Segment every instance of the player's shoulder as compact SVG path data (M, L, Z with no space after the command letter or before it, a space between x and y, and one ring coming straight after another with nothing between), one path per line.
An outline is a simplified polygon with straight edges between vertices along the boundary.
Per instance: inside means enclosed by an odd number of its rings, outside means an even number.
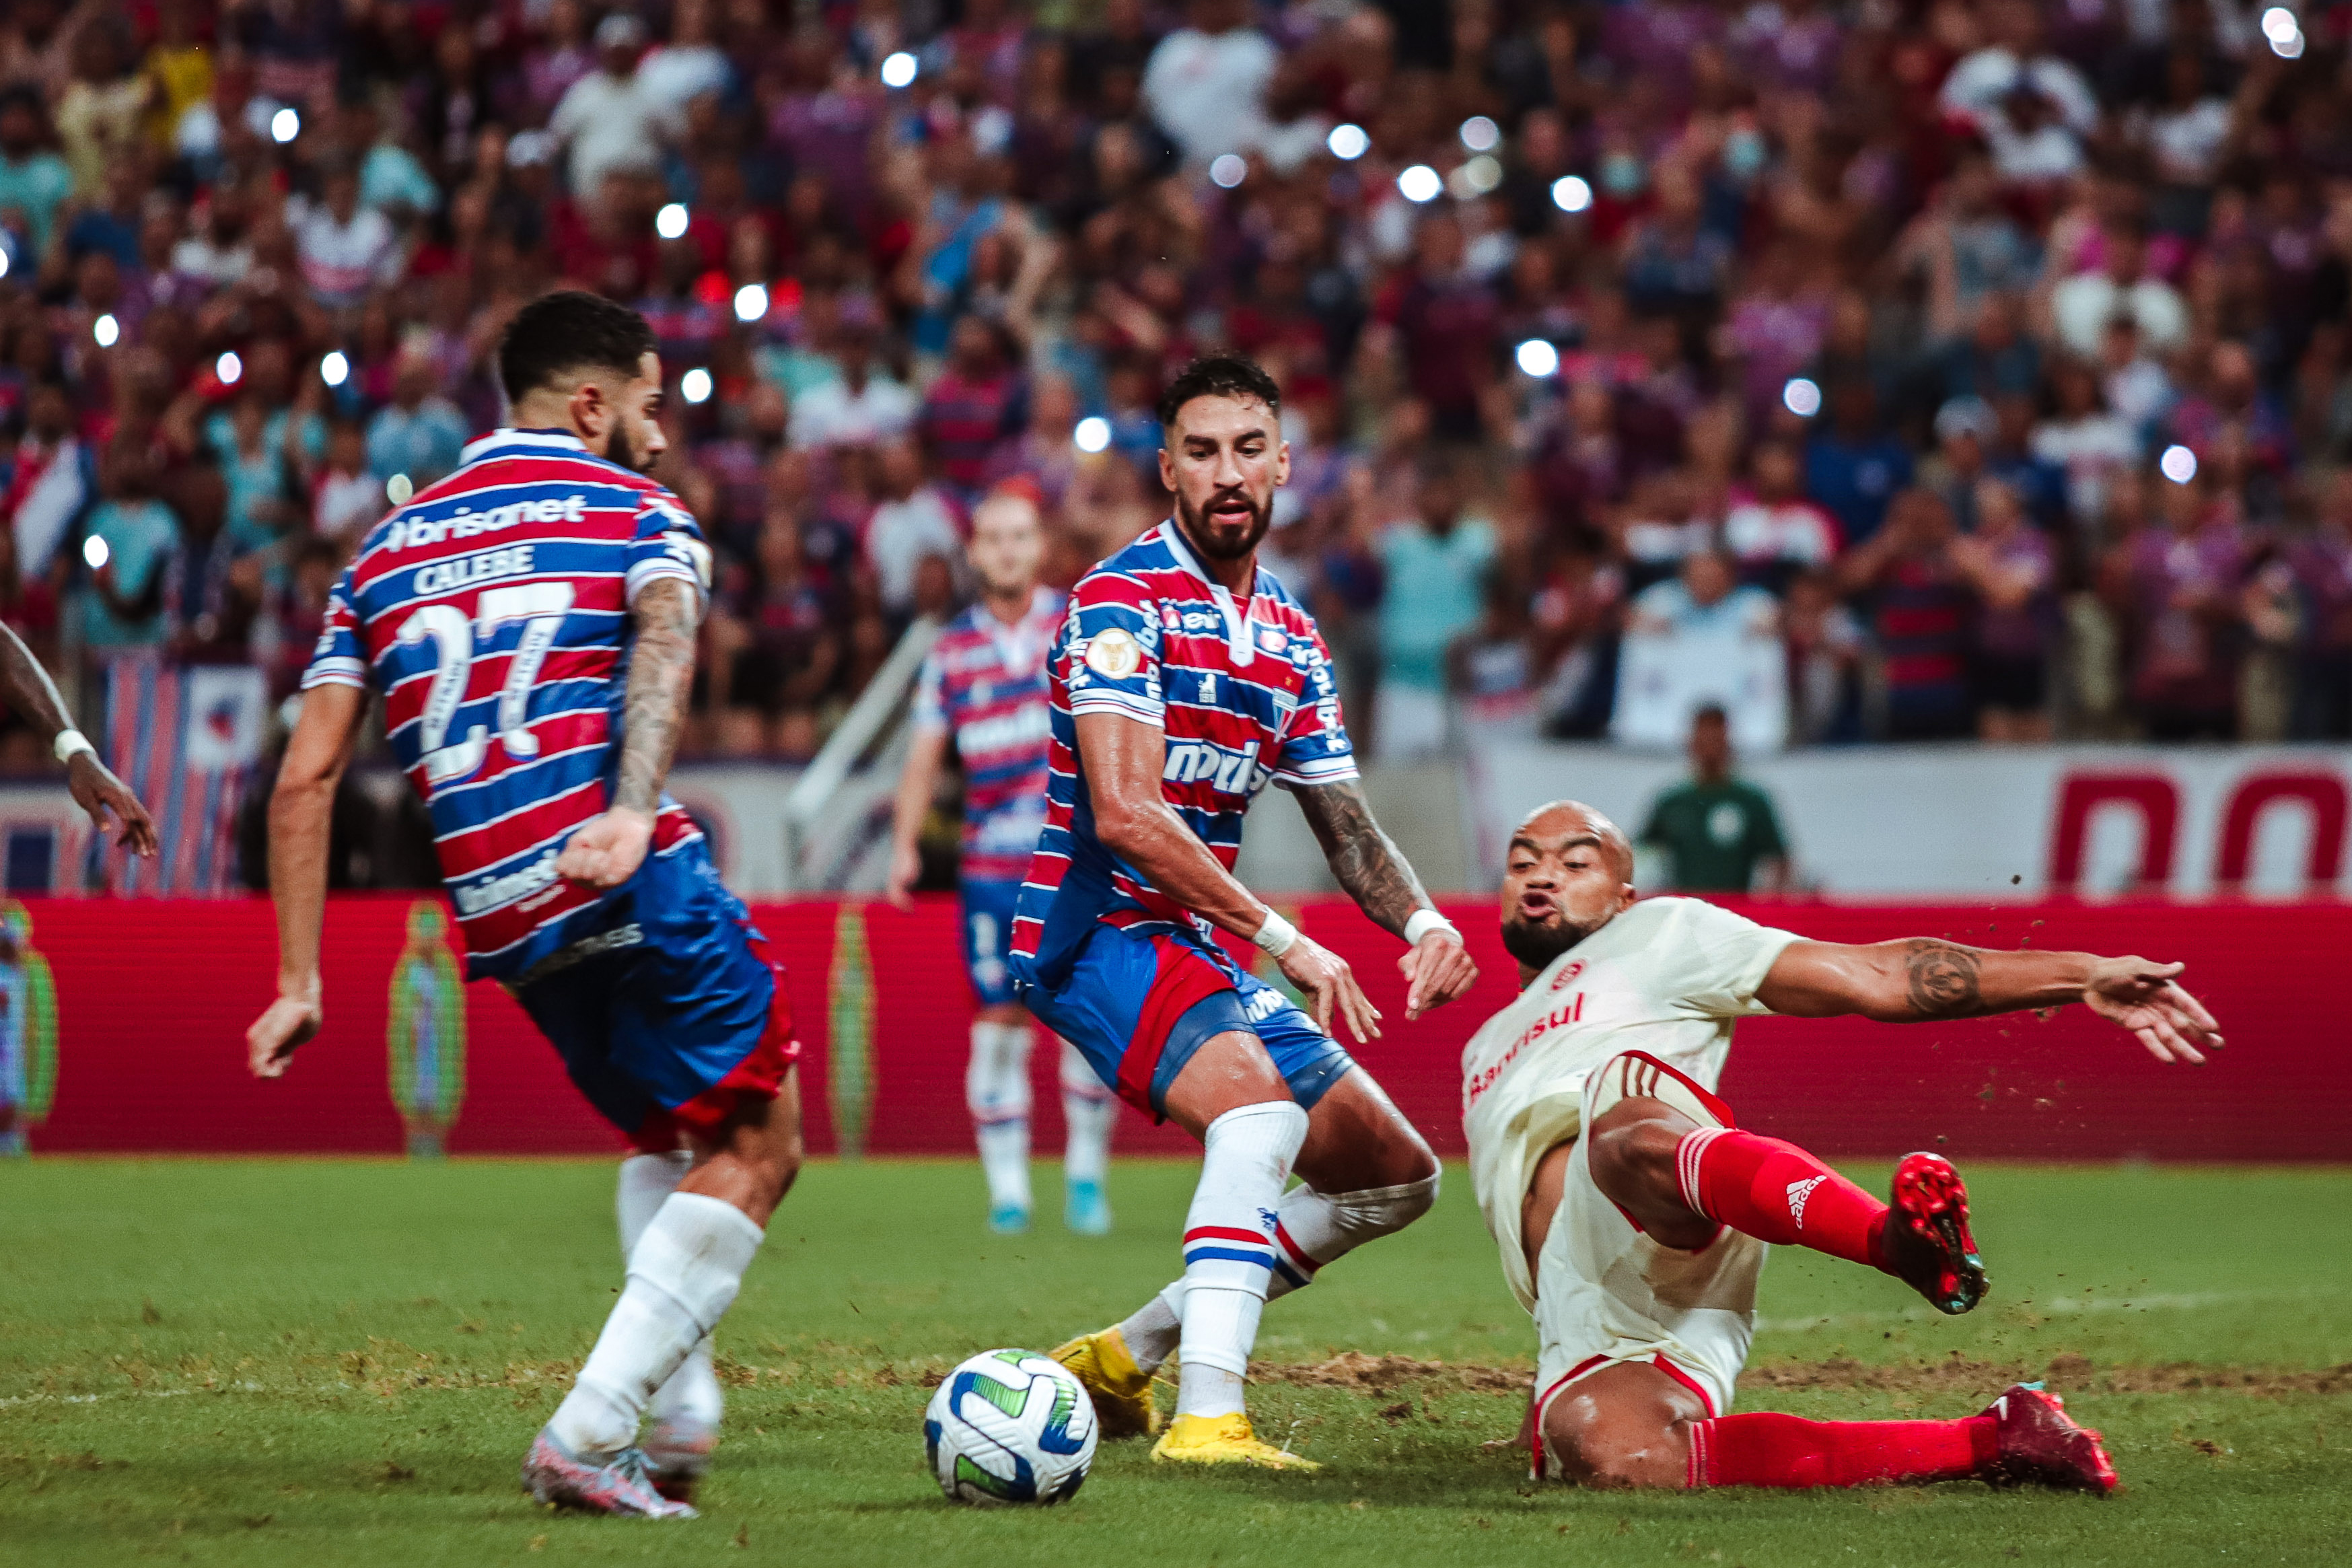
M1093 567L1080 578L1071 594L1072 602L1082 608L1104 604L1144 605L1160 597L1171 587L1170 574L1181 574L1181 568L1163 536L1165 523L1155 527Z

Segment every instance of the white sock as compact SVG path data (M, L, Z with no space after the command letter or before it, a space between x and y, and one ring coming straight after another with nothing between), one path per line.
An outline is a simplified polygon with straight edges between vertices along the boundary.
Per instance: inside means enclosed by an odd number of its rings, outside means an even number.
M1243 1410L1243 1385L1274 1262L1273 1215L1307 1128L1307 1114L1294 1102L1285 1100L1244 1106L1218 1117L1204 1131L1202 1173L1187 1216L1184 1247L1186 1292L1181 1307L1179 1415L1213 1416Z
M1066 1132L1064 1165L1066 1183L1088 1181L1099 1184L1106 1180L1108 1148L1119 1105L1113 1092L1102 1084L1076 1047L1065 1039L1062 1043L1060 1081Z
M1032 1206L1029 1170L1031 1092L1027 1068L1032 1032L1025 1024L997 1024L982 1019L971 1026L971 1052L967 1075L967 1101L975 1123L977 1142L992 1207L1013 1206L1026 1211Z
M678 1369L654 1394L648 1408L656 1419L683 1432L715 1433L723 1416L724 1394L715 1371L711 1335L705 1333ZM692 1166L692 1155L682 1150L660 1154L638 1154L622 1162L616 1202L616 1215L625 1263L650 1222Z
M1441 1177L1434 1175L1418 1183L1327 1195L1303 1184L1286 1194L1278 1208L1274 1266L1265 1298L1270 1301L1312 1283L1318 1269L1370 1240L1401 1229L1428 1209L1438 1193ZM1120 1325L1122 1337L1140 1369L1154 1372L1177 1348L1188 1277L1180 1277Z
M725 1313L764 1237L761 1227L732 1205L698 1194L673 1193L656 1211L630 1253L625 1286L580 1375L549 1425L554 1436L570 1452L592 1462L604 1462L635 1442L646 1405Z

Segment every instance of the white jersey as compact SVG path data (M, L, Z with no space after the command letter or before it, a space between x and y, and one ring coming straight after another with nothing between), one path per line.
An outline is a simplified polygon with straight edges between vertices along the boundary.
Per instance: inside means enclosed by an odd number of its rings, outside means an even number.
M1465 1047L1463 1110L1475 1192L1516 1297L1531 1310L1536 1300L1521 1242L1520 1210L1534 1168L1547 1150L1580 1134L1583 1084L1589 1072L1620 1052L1637 1049L1659 1059L1712 1091L1717 1082L1738 1017L1769 1013L1754 994L1781 952L1799 938L1699 900L1661 897L1638 902L1549 965L1514 1003L1488 1019Z

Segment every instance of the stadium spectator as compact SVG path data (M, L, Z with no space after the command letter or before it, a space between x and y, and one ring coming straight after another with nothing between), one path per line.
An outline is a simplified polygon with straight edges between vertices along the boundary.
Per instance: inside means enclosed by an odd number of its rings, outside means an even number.
M1691 778L1659 794L1635 841L1639 847L1662 853L1668 863L1664 887L1679 892L1778 893L1789 886L1789 853L1769 794L1734 773L1730 727L1724 708L1710 703L1698 709L1690 721L1687 751L1692 768Z
M2055 630L2055 557L2048 541L2027 519L2024 505L2015 488L1999 478L1979 479L1974 500L1975 530L1951 542L1951 558L1979 602L1971 630L1970 686L1979 734L1988 741L2036 742L2050 738L2049 667Z
M452 402L434 390L436 366L420 343L403 347L394 366L391 399L376 415L367 429L366 443L370 471L382 481L404 474L418 489L455 468L470 433L463 416Z
M914 616L918 570L927 557L937 556L952 563L961 552L962 539L958 515L939 488L926 480L922 450L911 437L900 437L879 445L876 461L879 496L866 528L864 546L866 560L875 574L881 609L901 623Z
M1839 563L1840 586L1865 601L1881 660L1889 736L1909 740L1953 739L1971 733L1974 724L1967 671L1967 637L1972 595L1953 552L1956 528L1952 505L1935 490L1915 488L1898 495L1882 531Z
M1379 545L1384 587L1380 605L1381 677L1376 699L1378 754L1383 761L1412 761L1441 753L1449 742L1446 660L1455 640L1479 620L1483 586L1496 561L1496 534L1489 521L1465 514L1466 499L1459 474L1450 460L1436 460L1422 474L1413 514L1389 526Z

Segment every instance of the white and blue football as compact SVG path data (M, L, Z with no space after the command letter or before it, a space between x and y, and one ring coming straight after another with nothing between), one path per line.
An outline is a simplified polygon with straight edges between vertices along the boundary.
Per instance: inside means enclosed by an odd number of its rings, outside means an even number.
M1054 1505L1075 1495L1086 1479L1097 1449L1099 1430L1093 1403L1073 1373L1045 1354L1017 1349L999 1349L974 1355L954 1369L936 1391L926 1411L924 1428L929 1463L944 1494L951 1500L972 1505Z

